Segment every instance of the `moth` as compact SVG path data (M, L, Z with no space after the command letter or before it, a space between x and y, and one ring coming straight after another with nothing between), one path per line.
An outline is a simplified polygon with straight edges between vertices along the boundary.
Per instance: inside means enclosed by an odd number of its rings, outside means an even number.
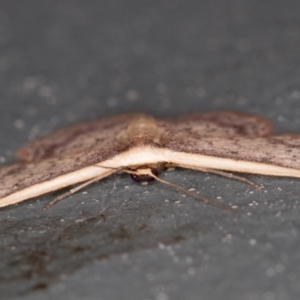
M158 174L167 167L179 167L214 173L243 181L252 185L257 186L246 179L226 172L235 172L277 176L300 177L300 134L273 134L270 122L259 116L228 111L217 111L190 114L171 118L155 118L149 115L141 113L124 114L74 125L33 141L16 151L18 162L0 167L0 208L13 204L73 185L80 184L52 201L47 208L59 200L91 183L108 176L115 172L121 171L129 173L133 180L144 183L156 179L182 190L183 188L159 178ZM185 191L193 196L213 205L227 209L228 207L191 192Z

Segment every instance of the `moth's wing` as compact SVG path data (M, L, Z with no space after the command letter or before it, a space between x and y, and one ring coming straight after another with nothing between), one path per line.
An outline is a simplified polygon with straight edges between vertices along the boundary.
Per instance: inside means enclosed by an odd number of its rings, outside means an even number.
M215 149L214 154L238 160L251 161L272 165L280 166L300 170L300 134L283 134L281 135L275 135L267 137L255 138L237 138L230 140L222 140L212 139L211 141Z
M87 152L94 150L98 147L103 151L101 156L100 161L105 159L113 153L115 153L116 141L121 141L122 146L124 146L123 140L129 123L136 114L124 114L111 117L78 124L62 129L56 131L44 137L35 140L19 149L16 153L18 159L23 162L30 162L44 160L42 159L53 157L63 157L67 155L74 155L77 153L83 155Z
M75 184L93 179L100 180L116 171L112 169L102 168L95 166L89 166L76 169L77 166L71 160L65 159L58 161L52 159L48 159L37 163L33 163L23 164L19 163L4 167L0 169L1 186L0 193L0 207L9 205L53 191Z
M121 115L111 118L78 124L65 129L59 130L49 135L30 143L18 151L17 155L22 161L22 162L0 167L0 179L1 183L0 192L0 198L43 182L50 181L65 174L70 174L70 185L79 182L93 178L93 176L114 172L116 170L99 170L89 169L81 174L76 171L105 161L128 149L129 145L126 136L127 127L133 116L131 113L126 115ZM53 185L53 190L60 188L59 183L56 189ZM68 179L66 179L66 187Z
M42 182L49 181L62 175L74 172L89 166L92 166L122 152L122 148L117 146L114 148L99 148L95 150L86 151L80 155L55 157L51 157L40 161L28 163L16 163L11 165L0 167L0 173L1 186L0 191L0 198L12 193L26 188ZM93 175L84 179L84 177L80 178L79 174L73 183L70 181L69 185L91 179ZM99 177L102 171L99 167L99 172L96 172ZM51 189L54 190L59 189L59 187ZM111 149L111 153L107 151ZM107 170L103 170L105 173Z
M218 158L229 158L238 161L246 161L286 167L296 169L300 169L300 134L294 134L271 135L271 128L268 122L256 116L226 112L212 112L214 113L188 115L181 118L165 120L161 121L161 132L159 146L165 148L178 152L200 154ZM230 170L230 165L227 169Z
M186 132L190 132L190 135L201 136L201 137L214 135L215 136L227 137L239 135L246 136L252 136L256 137L261 136L266 136L272 134L272 126L269 121L259 116L251 114L238 113L229 111L215 111L211 112L189 114L174 118L159 119L160 126L158 127L166 129L163 136L165 136L168 130L173 135L175 134L174 138L184 136Z

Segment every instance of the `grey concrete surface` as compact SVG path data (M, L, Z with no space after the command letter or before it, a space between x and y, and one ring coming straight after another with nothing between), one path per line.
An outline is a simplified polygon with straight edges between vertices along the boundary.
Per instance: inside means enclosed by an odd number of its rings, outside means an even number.
M127 111L143 111L159 116L206 110L225 109L256 113L271 119L277 132L300 131L300 42L299 1L214 0L210 1L148 0L84 0L27 0L1 0L0 6L0 161L5 163L13 160L13 152L27 141L60 127L80 121ZM59 203L44 213L41 208L58 193L46 195L0 210L0 299L76 299L213 300L225 299L242 300L279 300L300 299L300 234L299 180L287 178L274 178L251 175L245 177L263 185L263 190L256 190L240 182L188 170L162 173L161 177L224 203L236 204L241 212L236 215L206 205L169 187L156 182L145 187L135 183L126 175L118 174L95 184Z

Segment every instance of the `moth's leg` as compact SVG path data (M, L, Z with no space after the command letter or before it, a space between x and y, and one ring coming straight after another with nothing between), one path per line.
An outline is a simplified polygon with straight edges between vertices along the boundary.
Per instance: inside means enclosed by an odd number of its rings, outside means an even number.
M189 167L181 165L178 166L181 167L197 170L204 172L207 172L215 174L240 181L248 184L258 189L260 189L263 187L243 177L235 175L231 173L226 172L213 169L202 168L194 167Z
M48 209L59 201L75 193L88 185L89 185L105 177L107 177L107 174L103 175L102 173L102 175L91 179L75 187L67 192L60 195L47 204L43 209L44 210L48 210Z
M258 189L260 189L263 187L243 177L235 175L231 173L229 173L222 171L208 169L204 172L208 172L216 174L222 176L237 180L248 184Z
M160 182L173 187L191 196L196 199L203 201L203 202L214 206L218 208L232 212L237 212L236 210L226 205L219 203L207 198L192 192L176 184L162 179L156 176L151 168L145 168L143 169L138 169L134 171L124 169L123 171L130 174L134 174L139 176L142 175L147 175L154 178L155 179Z

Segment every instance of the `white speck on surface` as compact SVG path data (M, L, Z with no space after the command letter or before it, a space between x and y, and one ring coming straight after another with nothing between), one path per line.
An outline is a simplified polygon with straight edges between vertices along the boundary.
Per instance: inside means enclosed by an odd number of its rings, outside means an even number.
M226 234L222 239L223 242L227 242L228 243L232 242L233 237L232 234Z
M239 105L245 105L247 103L247 99L243 97L238 97L237 101Z
M41 86L38 93L41 97L43 97L47 98L53 95L53 91L52 87L48 85L43 85L45 86Z
M166 293L160 292L157 294L156 293L155 300L169 300L169 297Z
M18 119L14 121L14 127L18 129L20 129L24 128L25 124L23 120L22 119Z
M79 219L75 220L75 223L81 223L85 221L87 219Z
M166 247L163 243L159 243L158 245L159 249L165 249Z
M186 263L188 264L192 264L193 260L194 259L190 256L187 256L185 259Z
M276 273L275 269L273 268L268 268L266 271L266 275L269 277L273 277Z
M192 276L196 274L196 269L192 267L189 267L187 271L187 273L191 276Z
M201 87L200 87L198 88L197 88L195 92L196 96L200 97L201 98L205 96L206 95L206 91L205 88Z
M126 96L127 100L132 101L136 101L139 97L139 95L137 91L132 89L133 90L129 90L126 92Z
M280 123L281 122L285 121L285 117L281 115L277 117L277 119Z
M38 125L34 125L30 131L29 134L29 140L31 140L35 138L36 138L40 131L40 127Z
M256 245L257 243L258 242L254 239L250 239L249 242L250 245Z
M127 253L125 253L121 255L122 260L124 261L128 261L128 257L129 257Z
M299 90L296 90L292 91L292 92L291 96L295 99L299 99L300 97L300 91Z
M36 88L38 83L37 84L37 79L34 77L29 76L25 78L23 84L24 89L28 91L32 90Z

